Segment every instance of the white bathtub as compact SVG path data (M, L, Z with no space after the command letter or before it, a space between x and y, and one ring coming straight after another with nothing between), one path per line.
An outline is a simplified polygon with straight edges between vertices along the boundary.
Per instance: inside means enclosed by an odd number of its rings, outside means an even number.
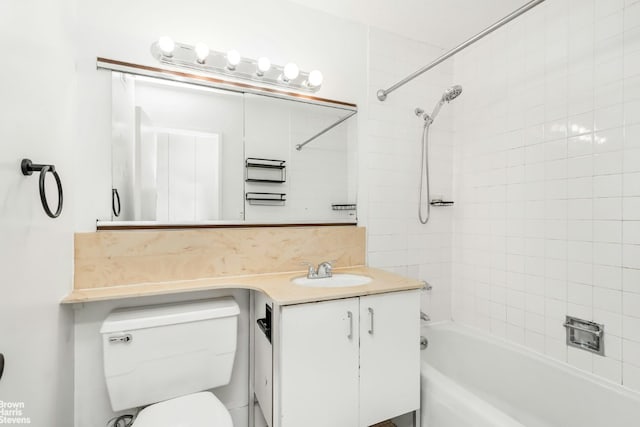
M527 350L453 323L446 323L425 327L421 330L428 340L428 348L422 352L422 427L429 427L575 427L640 427L640 393L634 393L619 386Z

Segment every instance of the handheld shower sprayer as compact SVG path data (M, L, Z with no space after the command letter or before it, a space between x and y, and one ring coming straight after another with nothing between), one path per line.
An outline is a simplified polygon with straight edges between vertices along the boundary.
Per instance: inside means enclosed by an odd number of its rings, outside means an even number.
M455 85L447 89L443 95L442 100L449 102L453 100L459 96L462 92L462 86L458 85Z
M419 117L423 117L426 125L427 126L431 125L439 113L441 108L445 103L449 103L459 96L462 92L462 86L458 85L455 85L447 89L446 89L441 98L435 106L431 115L425 113L423 109L417 108L414 110L416 115Z
M431 115L431 121L435 120L436 117L444 103L448 103L452 101L459 96L462 92L462 87L459 85L454 85L446 90L443 94L441 99L436 105Z
M418 208L419 219L422 224L426 224L430 217L430 189L428 153L429 149L428 144L429 128L439 113L441 108L444 104L452 101L458 97L462 92L462 86L458 85L454 85L446 90L434 108L433 112L429 115L422 108L416 108L414 111L417 117L422 117L424 121L424 125L422 137L422 146L421 167L419 191L419 210ZM423 186L426 187L426 216L423 216Z

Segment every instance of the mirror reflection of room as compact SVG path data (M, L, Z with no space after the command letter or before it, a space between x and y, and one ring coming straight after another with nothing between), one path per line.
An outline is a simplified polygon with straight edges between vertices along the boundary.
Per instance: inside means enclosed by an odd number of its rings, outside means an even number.
M247 203L245 210L247 220L258 221L298 220L302 219L349 220L351 212L334 210L333 205L355 199L355 177L350 175L356 168L349 168L349 152L355 150L355 138L350 137L350 127L345 123L311 141L300 150L296 150L296 145L307 140L345 115L344 110L245 93L245 150L247 157L267 159L286 162L286 179L283 183L265 182L246 182L246 191L262 191L286 194L285 208L273 209L273 203Z
M120 197L121 211L117 221L192 222L231 219L240 220L244 218L242 193L243 189L242 169L243 149L243 103L242 94L124 74L114 73L112 90L113 132L113 184Z
M342 120L355 114L353 109L251 93L245 93L144 76L112 72L112 204L111 221L134 224L192 224L242 222L272 223L323 222L356 222L356 177L356 126Z

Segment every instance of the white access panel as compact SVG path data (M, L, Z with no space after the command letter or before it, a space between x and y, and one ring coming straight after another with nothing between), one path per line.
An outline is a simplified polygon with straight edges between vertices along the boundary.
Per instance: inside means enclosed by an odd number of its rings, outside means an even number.
M265 422L270 427L274 426L273 421L273 358L272 345L265 334L255 321L253 324L254 332L254 393ZM255 319L266 318L266 304L273 308L273 303L262 292L254 292L254 315Z
M419 291L408 291L360 297L360 420L358 425L362 427L369 426L396 416L416 410L420 407L420 298Z
M281 319L280 410L280 427L299 427L358 426L358 353L358 315L359 301L357 297L342 300L282 307Z

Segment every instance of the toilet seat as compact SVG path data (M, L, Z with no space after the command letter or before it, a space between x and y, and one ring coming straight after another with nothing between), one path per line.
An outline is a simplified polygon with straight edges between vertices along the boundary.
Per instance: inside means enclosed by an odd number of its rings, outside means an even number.
M228 411L222 403L210 392L200 392L164 401L151 405L143 409L138 415L131 427L233 427L232 419Z

